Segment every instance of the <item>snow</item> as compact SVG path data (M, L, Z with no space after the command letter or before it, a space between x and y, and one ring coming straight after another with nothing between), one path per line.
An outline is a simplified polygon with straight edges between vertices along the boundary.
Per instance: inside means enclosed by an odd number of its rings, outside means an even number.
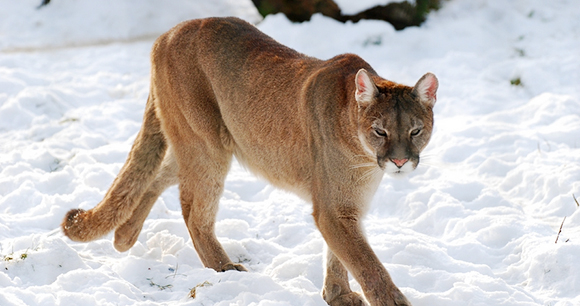
M230 272L218 273L204 268L198 259L181 216L176 186L167 190L155 204L134 248L119 254L112 246L112 234L90 243L72 243L58 229L65 212L73 208L91 209L100 201L123 164L140 125L149 82L149 53L154 37L183 19L214 15L236 15L257 23L259 18L249 1L214 1L211 6L202 1L117 1L59 0L37 11L38 0L0 1L0 141L0 305L326 305L321 297L324 241L312 222L310 205L253 177L236 163L228 177L217 220L217 234L231 258L249 268L249 273ZM521 1L455 0L443 2L443 9L431 13L423 26L396 31L388 24L377 21L342 24L317 14L309 23L293 24L281 15L269 16L257 26L279 41L309 55L325 59L346 51L361 55L384 77L411 86L428 70L436 74L440 84L435 112L435 132L418 169L406 179L396 180L384 177L365 222L368 240L398 286L414 305L542 305L563 306L580 305L580 211L572 196L580 197L580 7L575 1ZM188 296L195 287L195 300ZM351 287L361 290L354 280Z
M354 15L361 12L376 6L384 6L390 3L394 3L403 2L402 0L359 0L355 1L349 0L333 0L338 5L341 10L342 14L347 15ZM416 0L404 0L412 4L415 4Z
M185 20L210 16L225 16L236 15L250 22L258 22L261 18L251 1L228 0L210 1L172 0L101 0L97 2L82 0L75 1L71 0L52 1L49 5L39 8L40 0L21 0L16 4L9 0L0 0L0 4L3 9L0 13L1 20L0 27L0 50L18 51L62 47L79 46L117 41L130 41L142 39L154 39L178 23Z

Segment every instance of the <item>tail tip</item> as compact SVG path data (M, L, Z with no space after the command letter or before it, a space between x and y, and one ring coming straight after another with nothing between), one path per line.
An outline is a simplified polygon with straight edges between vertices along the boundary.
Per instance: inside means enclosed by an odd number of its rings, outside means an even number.
M82 224L83 217L86 213L86 211L82 209L73 209L68 211L61 225L64 234L72 240L75 241L83 241L82 236L81 224Z

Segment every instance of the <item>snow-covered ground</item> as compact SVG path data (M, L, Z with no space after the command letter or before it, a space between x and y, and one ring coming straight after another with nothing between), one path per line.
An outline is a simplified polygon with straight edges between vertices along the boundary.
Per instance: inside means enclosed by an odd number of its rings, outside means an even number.
M403 2L399 0L355 0L357 1L349 0L333 0L340 8L342 14L347 15L353 15L363 11L370 8L377 6L383 6L395 2ZM405 1L413 4L417 1L413 0L405 0Z
M181 20L211 15L236 15L252 21L260 20L249 1L228 0L208 1L55 0L48 6L36 11L37 0L0 0L0 243L0 305L326 305L321 297L323 240L313 224L310 205L253 177L236 164L228 178L217 222L217 235L232 259L244 263L250 273L229 272L219 273L203 268L195 252L181 216L177 188L170 188L156 203L134 248L119 254L112 246L112 235L90 243L72 243L57 229L66 211L77 207L89 209L99 202L122 165L138 131L148 90L149 52L154 37ZM572 196L580 197L580 5L574 0L454 0L444 1L442 10L431 13L424 25L397 32L388 24L376 20L344 25L319 15L304 24L292 24L280 15L268 17L257 26L281 42L319 59L350 51L364 57L385 78L411 85L428 70L440 78L434 135L418 170L405 180L383 179L365 223L368 239L394 280L415 306L514 305L580 306L580 210ZM195 298L188 297L195 287Z

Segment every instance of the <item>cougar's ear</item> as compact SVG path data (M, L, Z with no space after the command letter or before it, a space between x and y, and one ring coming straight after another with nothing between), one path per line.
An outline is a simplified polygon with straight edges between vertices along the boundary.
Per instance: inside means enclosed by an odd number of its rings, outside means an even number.
M433 107L436 101L436 94L438 87L438 81L435 75L431 73L427 73L421 77L418 81L414 87L413 92L419 97L420 101L426 105L426 106Z
M366 106L372 102L373 98L377 95L378 91L374 83L368 73L365 69L360 69L357 73L355 79L356 87L355 98L359 106Z

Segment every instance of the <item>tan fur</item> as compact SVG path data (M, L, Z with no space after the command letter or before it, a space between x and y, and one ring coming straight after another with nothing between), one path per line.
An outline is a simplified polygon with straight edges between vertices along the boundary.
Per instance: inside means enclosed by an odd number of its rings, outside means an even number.
M381 79L366 62L352 54L340 55L325 61L305 56L276 42L247 23L235 18L211 18L182 23L160 37L153 46L151 88L142 127L126 163L101 203L89 211L71 210L62 223L63 232L74 241L92 241L115 229L115 247L123 252L133 245L155 200L170 185L179 184L183 216L195 247L204 265L219 271L234 269L245 270L242 265L231 262L215 236L214 227L218 203L233 156L255 173L269 180L273 185L293 191L313 204L313 217L328 246L323 296L330 305L363 305L363 298L349 289L347 270L360 284L370 305L410 305L370 247L361 228L361 220L384 172L394 175L414 170L419 161L419 153L426 146L431 134L437 81L434 75L426 74L413 88Z

